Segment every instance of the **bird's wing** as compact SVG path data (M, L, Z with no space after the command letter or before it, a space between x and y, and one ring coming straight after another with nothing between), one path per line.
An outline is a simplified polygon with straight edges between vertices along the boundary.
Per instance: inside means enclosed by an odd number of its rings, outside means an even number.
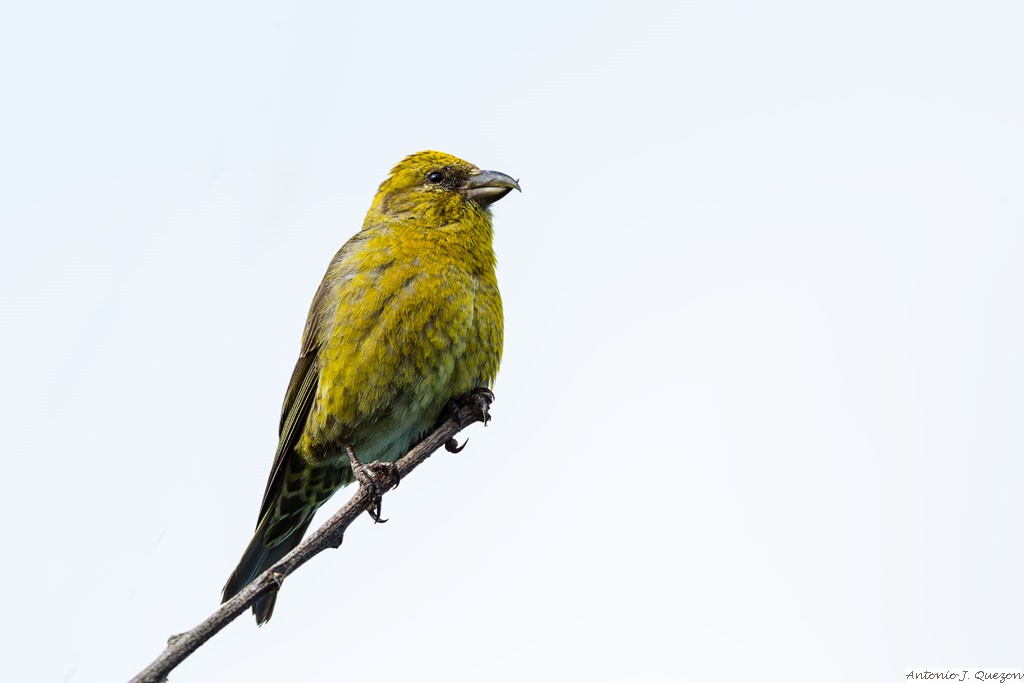
M294 457L293 450L300 437L317 391L319 374L319 363L317 359L318 345L300 356L294 369L287 393L281 420L278 446L260 510L258 521L262 520L275 499L279 488L283 483L287 462L290 457Z
M275 499L284 479L287 462L299 440L317 392L320 372L319 351L321 343L320 328L325 299L328 295L329 278L325 277L312 302L304 331L300 355L296 362L284 399L279 426L279 441L273 465L269 476L257 522L261 521Z
M324 339L325 327L330 325L333 314L332 306L336 297L335 286L345 261L365 239L365 233L357 233L343 245L333 259L312 301L304 330L300 355L296 363L284 400L279 427L279 441L275 458L268 480L257 523L261 521L273 503L286 475L287 464L301 436L318 389L321 368L319 357L319 351Z

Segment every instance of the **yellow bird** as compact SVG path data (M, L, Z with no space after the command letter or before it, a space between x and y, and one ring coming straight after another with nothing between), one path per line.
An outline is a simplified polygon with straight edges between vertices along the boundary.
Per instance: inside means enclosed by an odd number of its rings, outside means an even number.
M394 462L436 424L448 402L478 388L490 388L498 370L503 344L503 311L496 278L490 205L520 186L507 174L484 170L448 154L427 150L404 158L381 184L361 228L335 255L312 302L301 343L301 352L286 393L279 428L279 441L253 538L223 590L225 602L299 544L316 510L336 491L354 480L349 449L363 462ZM260 625L272 617L277 591L260 599L252 609Z

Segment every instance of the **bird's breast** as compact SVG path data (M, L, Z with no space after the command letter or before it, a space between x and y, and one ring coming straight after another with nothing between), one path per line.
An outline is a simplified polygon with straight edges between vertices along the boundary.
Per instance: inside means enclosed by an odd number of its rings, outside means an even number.
M321 372L317 395L309 416L301 447L312 459L344 457L344 446L351 443L364 461L397 458L435 423L446 402L478 386L490 386L500 361L502 338L501 302L493 275L482 277L457 264L419 258L418 262L396 263L356 270L335 292L337 305L320 350Z

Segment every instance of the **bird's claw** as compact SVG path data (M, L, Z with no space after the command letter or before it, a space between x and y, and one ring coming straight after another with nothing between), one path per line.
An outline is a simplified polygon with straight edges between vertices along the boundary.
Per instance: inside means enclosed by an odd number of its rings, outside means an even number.
M494 393L490 389L483 387L478 387L470 392L467 396L467 403L475 404L479 411L481 420L486 427L491 418L489 411L490 406L495 399Z
M490 420L489 408L495 397L492 391L483 387L478 387L459 397L448 401L443 410L439 424L449 419L455 419L459 430L463 429L466 425L461 414L461 409L470 406L476 406L479 418L485 426Z
M462 451L468 443L468 439L461 445L459 445L455 437L453 436L446 441L444 445L446 450L451 453L458 453Z
M396 464L388 462L376 461L364 465L358 458L352 446L346 446L353 475L362 487L366 488L370 498L370 505L367 512L376 523L387 523L387 519L381 517L383 495L385 491L391 488L397 488L400 482L400 473Z

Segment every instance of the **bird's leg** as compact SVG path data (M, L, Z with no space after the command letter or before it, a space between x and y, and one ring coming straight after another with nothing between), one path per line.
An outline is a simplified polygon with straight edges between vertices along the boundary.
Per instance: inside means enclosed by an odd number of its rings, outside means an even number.
M367 511L375 523L384 523L388 520L381 517L383 493L393 477L394 483L393 489L400 483L400 474L396 464L382 461L376 461L364 465L359 459L351 445L346 445L346 450L348 454L353 475L360 485L367 488L370 498L370 506Z

